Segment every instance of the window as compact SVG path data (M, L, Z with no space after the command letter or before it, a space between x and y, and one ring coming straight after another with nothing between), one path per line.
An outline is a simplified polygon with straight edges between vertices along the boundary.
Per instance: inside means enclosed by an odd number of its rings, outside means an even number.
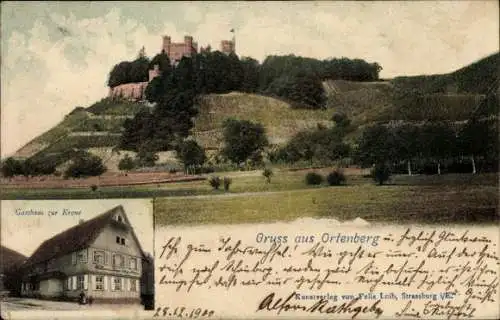
M122 255L118 255L118 254L113 256L113 265L114 267L118 267L123 268L124 266L124 257Z
M104 290L104 276L96 276L95 279L95 290Z
M137 270L137 262L136 258L130 258L130 269L135 270Z
M79 275L78 277L77 275L77 290L81 290L84 289L84 277L83 275Z
M117 277L114 277L113 280L113 290L117 291L121 291L122 289L121 282L121 278Z
M137 280L135 279L130 279L130 291L134 291L133 292L137 291Z
M77 261L79 262L86 263L87 261L87 251L85 250L83 250L77 253Z
M121 216L119 214L117 217L117 221L120 222L124 221L123 220Z
M94 251L94 254L93 259L94 263L101 264L105 264L105 255L104 251Z
M122 238L118 236L116 238L116 243L118 244L125 245L126 241L126 239L124 238Z

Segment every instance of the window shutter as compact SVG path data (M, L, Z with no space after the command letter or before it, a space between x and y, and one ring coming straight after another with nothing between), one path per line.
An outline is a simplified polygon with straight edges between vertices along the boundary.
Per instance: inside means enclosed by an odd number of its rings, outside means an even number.
M108 278L109 277L105 276L103 277L104 289L106 292L108 289Z
M104 264L107 265L108 263L108 258L109 260L108 256L108 253L106 252L104 252Z
M134 281L132 279L128 279L127 284L127 291L131 291L131 281Z
M73 252L72 255L72 264L75 265L77 260L76 252Z
M111 291L115 291L115 277L112 276L111 279Z
M72 290L76 290L77 288L77 276L73 276L72 279Z
M91 284L94 284L89 287L93 288L93 290L97 290L97 286L96 275L92 275L91 278Z
M66 288L67 290L71 290L71 277L68 277L67 280L67 284Z
M121 289L122 291L126 291L125 284L125 278L122 277L121 280Z
M87 290L88 288L88 284L89 278L87 274L85 275L84 276L84 290Z

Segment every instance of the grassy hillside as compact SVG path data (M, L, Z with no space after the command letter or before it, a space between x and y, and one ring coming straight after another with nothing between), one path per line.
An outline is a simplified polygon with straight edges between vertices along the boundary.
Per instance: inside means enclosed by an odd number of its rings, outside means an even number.
M77 107L71 112L58 124L48 131L37 137L21 148L14 156L22 158L42 158L74 149L82 149L104 147L113 147L118 143L119 135L123 128L123 122L128 118L133 117L135 113L144 108L143 104L121 101L113 101L104 99L86 109L81 107ZM63 156L57 163L64 161Z
M200 101L200 112L195 121L194 135L201 144L205 147L211 149L217 148L221 141L222 135L222 125L225 120L229 118L233 118L241 120L249 120L263 124L272 143L280 143L287 140L296 133L301 130L309 128L315 128L319 123L329 126L331 123L332 110L326 110L292 109L289 104L280 100L255 94L239 93L235 92L233 93L216 95L214 94L203 97Z
M392 81L396 87L418 90L426 94L441 93L462 93L485 94L491 89L495 89L499 87L499 73L500 53L495 53L460 69L448 74L415 76L407 77L397 77Z
M323 83L327 98L327 108L319 110L301 109L294 109L285 101L261 95L235 92L227 94L211 94L200 98L200 111L195 121L193 135L205 148L214 150L219 148L222 141L222 123L229 118L248 120L263 124L272 143L283 143L299 131L316 127L320 124L327 126L332 126L331 117L336 112L345 112L360 129L350 137L355 137L360 133L363 127L377 121L404 121L449 120L461 122L470 118L473 113L494 114L498 111L498 103L483 103L487 93L494 93L499 84L498 73L499 54L496 53L450 74L407 77L398 77L389 81L369 82L356 82L341 80L330 80ZM148 108L144 104L125 101L115 101L105 98L86 108L78 107L65 117L63 121L19 150L16 155L20 157L42 157L57 154L63 154L70 149L111 148L117 145L123 122L144 108Z

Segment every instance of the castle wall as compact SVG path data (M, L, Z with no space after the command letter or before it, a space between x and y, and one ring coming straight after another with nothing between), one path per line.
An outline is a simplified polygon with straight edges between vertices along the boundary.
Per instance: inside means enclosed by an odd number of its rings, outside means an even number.
M149 77L148 82L129 83L120 85L109 89L108 97L112 99L117 98L122 98L136 101L145 100L145 91L148 84L151 80L160 75L159 65L155 65L153 69L149 70ZM171 64L174 65L184 57L191 57L198 52L198 43L193 41L191 36L184 36L184 42L172 43L170 36L163 36L162 49L169 57ZM221 52L228 54L235 51L235 46L234 41L224 40L221 43Z
M109 96L111 98L121 98L133 100L141 100L145 99L145 92L148 82L140 82L138 83L130 83L124 84L111 88L110 87Z

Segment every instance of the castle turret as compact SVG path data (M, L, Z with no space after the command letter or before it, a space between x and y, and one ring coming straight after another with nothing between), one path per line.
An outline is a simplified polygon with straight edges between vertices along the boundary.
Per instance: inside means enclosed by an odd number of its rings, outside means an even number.
M184 51L184 56L190 57L192 56L193 46L193 37L191 36L186 35L184 38L184 46L185 44Z
M163 38L163 42L162 49L166 54L170 56L171 39L170 36L164 36Z

